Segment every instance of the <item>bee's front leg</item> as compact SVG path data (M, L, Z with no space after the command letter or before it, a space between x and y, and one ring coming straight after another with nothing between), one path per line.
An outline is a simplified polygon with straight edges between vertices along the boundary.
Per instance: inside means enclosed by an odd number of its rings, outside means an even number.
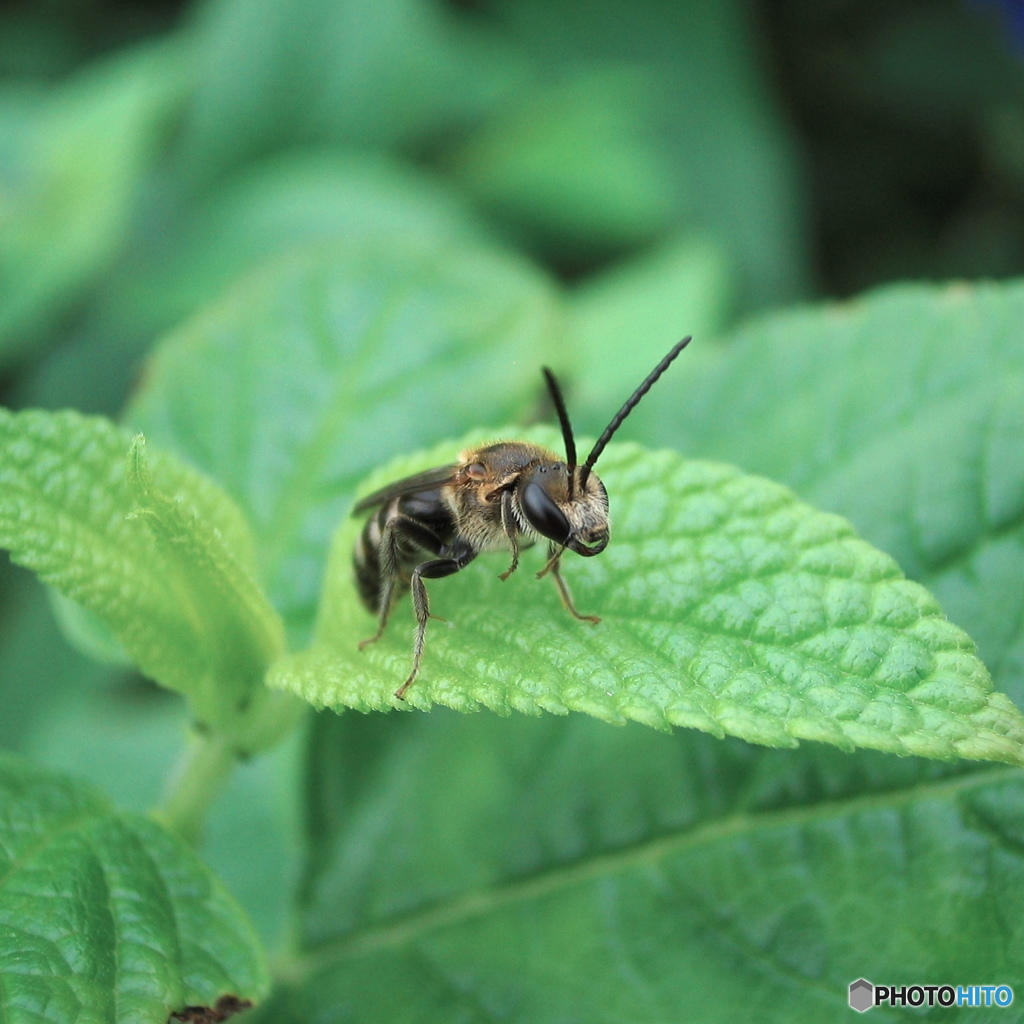
M506 491L501 494L501 523L509 544L511 552L511 561L507 570L499 575L500 580L505 581L517 569L519 562L519 547L518 540L519 530L512 509L512 497L510 492Z
M427 623L430 616L428 595L423 580L442 578L460 571L476 557L477 552L469 546L463 546L451 557L435 559L419 564L413 572L411 579L411 588L414 611L417 623L414 644L412 669L407 679L395 693L396 698L403 700L406 692L418 675L424 648Z
M555 581L563 604L572 616L579 620L588 622L592 624L598 624L601 620L599 616L581 614L576 608L569 588L560 571L560 560L565 548L551 544L548 550L548 560L544 568L537 574L539 579L550 573Z

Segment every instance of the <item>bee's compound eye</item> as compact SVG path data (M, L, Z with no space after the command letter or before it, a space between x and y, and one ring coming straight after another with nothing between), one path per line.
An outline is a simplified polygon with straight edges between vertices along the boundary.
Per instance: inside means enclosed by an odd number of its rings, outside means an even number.
M543 486L535 481L531 481L524 488L521 499L523 511L531 526L543 536L559 544L566 544L571 532L567 519Z
M464 473L469 479L476 480L481 480L485 478L487 474L486 470L483 464L476 462L467 465L464 469Z

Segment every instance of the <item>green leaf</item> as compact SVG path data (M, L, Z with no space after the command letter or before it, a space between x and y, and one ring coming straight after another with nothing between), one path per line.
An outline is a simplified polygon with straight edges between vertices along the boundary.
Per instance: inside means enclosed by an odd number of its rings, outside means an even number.
M789 311L750 323L717 358L680 376L678 399L645 437L653 444L686 440L688 451L726 460L785 482L814 504L848 517L866 538L896 558L907 573L937 594L949 616L973 636L998 685L1019 702L1024 701L1024 487L1024 355L1019 326L1024 318L1024 283L965 286L893 285L849 303Z
M298 751L305 746L305 730L299 729L290 734L285 741L263 755L238 762L222 792L210 808L201 846L204 859L246 911L271 956L293 947L296 880L306 851L301 825L305 812L304 780L298 769Z
M172 47L140 49L93 68L38 105L32 130L20 133L21 149L5 166L0 211L0 352L29 343L50 327L110 260L123 238L142 175L154 156L169 114L184 92L182 54Z
M74 413L0 412L0 545L10 548L14 559L103 620L144 673L187 696L197 717L208 725L237 733L255 694L261 691L264 666L283 650L283 626L258 586L252 539L244 515L214 483L166 454L155 453L151 477L143 462L141 440L132 445L129 471L125 471L131 436L105 420L85 418Z
M16 752L54 769L96 786L120 809L146 813L166 795L168 780L179 775L182 759L183 738L188 734L190 722L187 708L171 694L138 677L123 675L105 681L107 686L88 686L88 676L69 680L59 702L52 701L47 714ZM47 665L37 668L36 684L47 681Z
M256 533L264 581L295 642L306 642L313 622L330 535L347 508L358 480L415 439L429 444L492 417L511 419L521 414L540 387L539 367L560 326L552 285L530 265L497 250L457 243L430 245L390 234L296 255L247 279L218 305L167 340L153 355L144 386L126 417L134 426L216 478L246 511Z
M93 682L86 673L97 674L99 667L86 663L76 676L50 677L54 661L61 668L60 643L50 616L50 632L39 641L50 640L49 650L41 651L24 678L10 674L24 666L5 658L4 644L0 643L0 678L3 682L4 712L0 719L0 740L7 746L12 735L18 740L17 752L99 787L120 809L145 812L166 800L170 779L179 789L183 784L183 739L189 727L187 708L171 694L131 676ZM206 791L210 799L190 820L177 816L172 830L180 837L196 839L203 859L244 909L271 954L290 939L293 892L300 847L298 838L302 787L293 766L301 729L270 751L229 764L230 777L210 780ZM5 620L4 641L8 630L31 628L21 616ZM49 615L45 595L40 594L40 614ZM26 706L35 697L29 722ZM189 796L202 800L193 785Z
M601 252L644 242L658 235L675 211L670 165L645 136L639 112L650 109L655 72L639 68L597 66L530 94L468 139L452 158L452 171L465 188L522 234L524 226L556 254L565 256L594 249Z
M191 177L206 181L225 169L288 146L325 142L367 148L393 148L425 139L432 140L489 104L490 98L518 77L506 54L474 25L469 30L446 10L426 0L266 0L257 7L244 0L216 0L204 7L197 29L200 82L182 133L181 160Z
M599 433L628 395L627 384L633 377L638 384L645 370L657 364L673 342L688 334L698 339L675 374L691 375L694 363L712 357L717 349L709 341L719 335L730 317L734 286L732 270L722 249L706 240L686 233L589 278L568 296L568 332L573 342L574 372L569 381L573 425ZM674 386L655 388L630 416L630 436L641 437L654 429L667 407L674 409L679 397Z
M131 658L127 655L111 628L97 615L82 605L52 589L47 591L50 599L51 611L66 638L92 660L115 666L127 667L132 664Z
M88 660L68 644L54 620L45 588L29 573L6 566L8 573L0 572L2 623L0 630L0 688L3 694L3 710L0 716L0 746L24 753L42 731L48 728L58 710L67 707L70 693L102 687L108 680L108 669Z
M678 724L774 746L794 746L803 739L944 758L960 756L1024 764L1024 719L1005 696L996 692L968 637L944 618L936 601L920 586L905 579L892 559L857 538L848 522L806 506L781 486L721 464L684 461L676 454L617 444L602 457L601 474L612 500L613 543L601 558L568 561L564 569L580 610L603 618L595 629L562 612L554 586L530 580L527 568L503 584L497 577L508 555L486 556L450 579L429 584L433 612L455 623L451 630L432 623L423 671L407 696L408 706L425 708L439 702L467 712L483 705L501 713L580 710L614 723L632 719L662 729ZM374 619L360 604L351 578L351 550L362 523L351 519L340 528L332 548L322 614L313 648L275 664L267 679L322 707L380 710L402 705L391 696L408 672L411 648L397 609L385 639L360 652L356 642L373 633ZM445 464L479 436L394 464L367 484L370 489L418 468ZM556 434L538 429L525 436L555 447Z
M216 298L241 274L302 245L335 240L394 236L437 243L480 236L480 228L455 193L437 180L380 154L351 154L316 150L293 152L249 166L198 201L183 224L172 225L160 233L162 245L151 245L133 265L119 268L117 287L110 290L104 315L108 326L128 321L140 333L151 337L178 325L204 303ZM165 236L177 226L178 232L168 247Z
M34 1024L39 1021L165 1024L169 1014L189 1006L212 1006L225 995L250 1000L262 998L268 987L262 953L247 919L213 876L183 844L148 819L116 812L96 790L0 753L0 1012L9 1024Z
M862 975L878 983L1017 983L1022 971L1024 789L1019 771L907 759L809 745L798 751L771 751L690 731L664 735L632 725L616 730L583 716L526 718L438 713L429 715L317 717L309 757L309 863L301 908L296 988L282 988L256 1020L327 1024L347 1016L359 1021L595 1022L696 1020L720 1024L755 1018L773 1024L808 1024L849 1018L847 985Z
M604 138L616 148L598 154L570 118L563 121L563 132L576 151L567 153L546 123L539 124L536 138L509 116L522 148L513 154L505 174L500 161L485 169L490 197L503 193L522 210L524 187L534 186L536 207L561 223L555 195L558 189L566 210L579 213L579 194L606 197L615 213L634 207L639 225L665 201L664 188L669 187L670 218L661 220L660 230L698 229L724 248L739 271L737 295L744 306L776 305L805 291L807 278L805 230L796 154L772 97L775 89L763 79L756 40L757 24L748 5L737 0L709 4L615 0L519 0L515 3L486 0L487 14L533 59L553 97L573 91L573 80L585 81L601 68L636 74L643 83L648 102L638 108L627 95L609 98ZM614 174L619 169L641 173L652 195L636 195L627 181L615 189ZM560 172L557 159L576 165L581 186ZM481 129L486 141L503 122L494 118ZM593 259L593 253L576 249L573 261ZM622 143L635 139L634 153L623 153ZM601 210L595 210L591 222L600 225ZM494 149L496 159L509 154ZM583 164L591 156L594 168Z

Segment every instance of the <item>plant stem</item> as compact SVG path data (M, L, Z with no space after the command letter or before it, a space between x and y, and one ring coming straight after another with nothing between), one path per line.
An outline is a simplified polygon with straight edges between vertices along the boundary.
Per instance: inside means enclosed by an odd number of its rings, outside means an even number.
M193 846L198 844L208 811L228 780L238 758L237 753L230 742L222 736L193 732L181 762L162 801L153 811L154 817Z

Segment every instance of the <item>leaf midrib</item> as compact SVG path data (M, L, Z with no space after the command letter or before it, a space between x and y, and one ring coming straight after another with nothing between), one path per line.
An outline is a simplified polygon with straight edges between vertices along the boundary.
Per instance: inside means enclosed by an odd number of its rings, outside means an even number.
M26 865L48 850L65 836L71 833L80 833L92 822L108 816L113 812L105 808L92 806L84 808L65 819L57 826L43 831L36 842L27 847L9 863L7 870L0 874L0 894L6 887L8 882L24 869Z
M363 379L365 365L374 353L401 303L396 299L389 305L385 304L378 311L356 351L350 354L351 366L350 372L337 373L331 397L313 435L303 447L302 456L294 459L291 476L282 482L278 501L267 525L261 532L265 563L276 570L282 559L282 554L294 530L294 524L314 505L308 499L312 486L323 476L322 469L344 432L340 428L364 403L359 397L358 381ZM325 348L323 341L331 337L321 303L317 303L306 324L314 344L320 349Z
M381 350L391 324L411 295L415 295L422 286L418 281L408 281L392 289L389 303L382 306L360 340L357 349L350 355L351 365L346 372L338 372L334 395L313 436L303 448L301 457L294 460L295 469L289 479L282 481L281 492L284 496L274 507L270 520L261 533L265 563L272 567L278 566L288 545L293 542L295 524L318 504L309 497L324 477L324 467L348 431L341 429L346 423L356 420L368 406L402 393L409 387L407 379L394 380L372 392L367 392L358 387L367 367ZM310 315L308 326L312 337L320 340L322 349L330 350L332 334L321 308L318 304ZM347 505L357 486L367 475L364 467L352 467L339 478L335 489L338 494L347 495ZM480 339L480 344L489 344L515 321L515 310L510 310L506 315L496 318L487 334ZM463 352L455 350L433 359L431 365L434 370L456 365L465 358ZM490 436L483 428L480 436Z
M610 874L617 874L698 848L780 827L797 826L879 809L897 809L918 801L951 798L977 788L1024 777L1020 768L983 769L969 774L914 785L906 788L751 814L743 813L709 822L567 865L560 865L529 877L456 894L447 900L388 923L364 927L298 955L284 970L290 980L301 979L341 964L345 960L411 944L431 932L477 918L495 910L547 896Z

